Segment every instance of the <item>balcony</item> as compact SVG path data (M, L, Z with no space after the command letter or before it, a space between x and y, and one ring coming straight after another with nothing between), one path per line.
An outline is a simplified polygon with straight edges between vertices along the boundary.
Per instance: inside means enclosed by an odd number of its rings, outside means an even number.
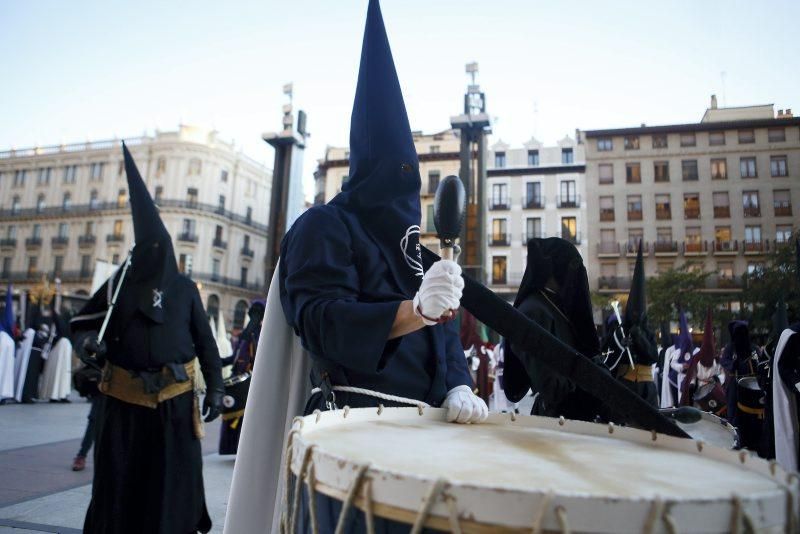
M244 290L248 292L261 293L267 289L259 282L252 283L236 278L223 276L217 273L204 273L192 272L190 278L195 281L207 282Z
M191 232L183 232L179 234L177 240L184 243L197 243L199 239L195 233Z
M572 235L567 232L561 232L563 233L559 236L563 239L575 245L579 245L581 242L581 234L579 233Z
M620 247L619 243L615 242L602 242L597 244L597 253L599 257L618 257L620 254Z
M641 221L643 217L642 216L642 210L640 209L638 210L628 210L627 213L627 220L630 221Z
M684 219L700 219L700 207L688 207L684 206Z
M629 277L602 276L598 280L598 288L600 291L613 292L623 290L630 290L631 281Z
M743 209L743 213L744 217L761 217L760 206L745 206Z
M224 250L226 250L228 246L228 243L219 238L215 238L212 243L212 246L219 249Z
M656 241L653 245L654 252L655 256L677 256L679 247L677 241L667 241Z
M25 242L26 248L37 248L41 247L42 243L42 238L38 237L29 237L31 238L26 238Z
M609 209L608 208L604 209L601 208L600 213L600 222L611 222L615 221L615 212L613 208Z
M745 240L743 243L744 255L755 255L762 254L768 251L769 248L767 240Z
M744 286L742 277L722 275L711 275L706 280L705 285L706 289L713 290L723 290L740 289Z
M15 238L6 238L4 239L0 239L0 248L16 248L17 243L17 239Z
M242 247L240 251L240 254L245 257L252 259L254 256L254 251L248 247Z
M576 208L580 206L581 199L579 195L569 195L565 196L557 196L557 208Z
M775 216L779 217L792 216L792 206L790 202L774 202L774 210Z
M714 218L730 218L730 206L714 206Z
M626 256L632 257L636 256L638 252L639 240L634 241L629 241L624 244L625 252ZM647 243L642 240L641 242L643 255L646 256L648 253L648 247Z
M121 243L125 240L124 234L120 233L113 233L111 234L107 234L106 241L108 243Z
M79 247L86 247L93 246L96 242L96 235L81 235L78 240Z
M67 246L69 242L69 238L65 236L56 236L51 239L51 248L63 248Z
M739 249L737 240L714 240L714 255L737 255Z
M506 233L493 233L488 235L487 242L489 246L510 246L510 234Z
M708 241L684 241L683 246L683 254L686 256L696 256L703 255L707 254L708 250Z
M524 205L524 209L544 209L545 205L545 198L540 196L541 197L535 197L527 199L526 200Z
M507 198L491 198L489 204L489 210L506 210L510 209L510 200Z
M671 220L671 209L669 208L656 208L656 219L659 220Z

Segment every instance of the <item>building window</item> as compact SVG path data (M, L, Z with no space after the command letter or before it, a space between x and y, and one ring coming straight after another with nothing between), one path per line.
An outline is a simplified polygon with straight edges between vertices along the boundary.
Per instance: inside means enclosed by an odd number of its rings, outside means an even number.
M165 173L166 169L166 158L162 156L157 159L156 172L156 176L159 177L163 175Z
M691 147L696 146L696 137L694 132L689 132L680 134L680 147Z
M669 166L668 161L655 161L654 164L654 182L669 182Z
M493 184L492 189L492 197L490 205L490 209L509 209L508 186L507 184Z
M206 312L209 317L217 321L219 317L219 311L220 301L218 295L212 294L208 296L206 308Z
M104 163L102 162L95 162L90 165L90 179L93 181L98 181L102 180L103 175Z
M543 208L543 202L541 192L541 182L526 182L526 208Z
M219 278L221 265L221 260L217 258L213 258L215 259L212 259L212 280L216 280L215 281Z
M716 226L715 229L715 240L717 244L716 249L722 251L734 250L735 245L733 243L732 238L732 234L730 226Z
M641 168L640 163L626 163L626 183L641 183Z
M41 225L37 223L33 225L32 230L31 237L34 239L40 239L41 237Z
M629 229L628 231L627 252L631 253L636 253L639 243L643 243L643 230L639 228L635 229ZM632 273L632 269L630 272Z
M709 146L718 146L725 145L725 131L717 131L715 132L709 132Z
M743 213L745 217L759 217L760 215L759 196L758 191L742 191Z
M745 240L746 244L760 244L762 240L761 237L761 227L757 225L749 225L745 227Z
M775 240L779 243L786 243L790 242L792 235L792 225L776 225L776 236Z
M76 181L77 165L70 165L64 167L63 178L63 184L74 184Z
M191 205L197 204L198 202L198 190L195 188L188 188L187 191L187 202Z
M640 148L639 141L639 136L624 136L624 150L637 150Z
M507 219L492 219L492 225L491 244L496 245L509 245L507 230Z
M199 175L201 172L202 166L200 158L192 158L189 160L188 173L190 175Z
M241 267L240 272L240 282L241 286L246 286L248 282L247 283L248 277L248 267Z
M428 233L435 233L436 231L435 222L434 205L430 204L426 206L426 222L425 231Z
M97 209L99 205L98 197L98 193L97 190L93 190L90 192L90 196L89 203L90 209Z
M88 221L85 224L84 236L90 236L94 234L94 221Z
M22 187L25 185L27 170L16 170L14 176L13 187Z
M577 198L576 189L576 182L573 180L565 180L560 182L560 190L559 207L577 207L579 202Z
M60 222L58 228L58 237L62 239L70 237L69 236L69 224L65 222Z
M698 172L698 167L697 160L682 160L682 177L683 181L696 181L699 179Z
M6 230L6 238L11 240L16 239L16 233L17 235L16 229L17 229L15 225L9 225Z
M785 128L781 127L776 128L768 128L768 142L785 142L786 138L785 132Z
M221 242L223 239L223 227L220 225L216 225L215 228L215 234L214 241L217 242Z
M614 228L610 229L602 229L600 233L601 252L613 252L614 250L613 245L616 245L616 234Z
M155 187L154 198L154 202L158 203L161 201L163 194L163 186L160 186L160 185Z
M492 284L503 285L507 283L507 258L504 256L494 256L492 259Z
M3 278L10 278L11 270L11 265L12 257L4 257L2 264L2 275L0 275Z
M641 195L627 195L627 219L630 221L638 221L642 220L642 199Z
M28 267L27 271L28 277L32 277L36 275L37 271L38 257L36 256L30 256L28 259Z
M218 211L222 213L223 212L225 211L226 198L225 195L219 195L218 200Z
M613 145L612 138L597 138L597 151L613 151Z
M606 222L615 221L614 196L599 196L600 217L600 221Z
M787 189L783 190L773 190L773 200L775 216L792 216L792 207L790 194L790 190Z
M42 186L46 186L50 184L50 181L52 169L51 167L48 167L39 169L38 177L37 181L37 185Z
M562 164L572 164L574 161L574 154L572 148L562 148L561 154L562 156Z
M70 192L66 192L63 196L62 205L62 209L65 211L69 210L71 206L71 194Z
M20 197L16 194L12 199L11 210L12 214L16 214L19 213L20 209Z
M660 220L667 220L671 219L671 211L670 194L655 194L656 214L656 218Z
M562 217L561 222L561 238L576 244L580 242L579 241L577 231L577 224L576 217Z
M228 170L224 169L222 169L220 173L220 181L223 183L227 183L229 174Z
M91 265L91 255L81 255L81 265L80 270L81 277L87 277L91 274L92 270Z
M437 189L440 182L440 170L432 170L428 172L428 194L435 194Z
M757 177L756 162L756 157L742 157L740 160L740 174L741 178L753 178Z
M727 162L725 158L716 158L711 160L710 164L711 166L711 178L714 180L727 180Z
M787 166L787 156L771 156L770 161L770 169L772 177L785 177L788 175Z
M250 235L245 234L243 238L243 249L246 250L250 250Z
M730 218L730 213L729 194L726 190L722 192L713 192L713 200L714 218Z
M246 209L246 213L245 218L246 224L250 224L252 220L252 214L253 212L252 207L248 206Z
M599 184L613 184L613 164L598 164L599 180Z
M700 252L701 242L701 227L686 227L685 232L686 250L690 252Z
M539 166L539 151L537 150L528 150L527 155L528 162L528 166Z
M192 272L193 264L193 256L190 254L185 254L183 253L179 255L179 271L187 276L191 276Z
M127 203L127 190L121 187L118 191L117 202L117 206L118 208L122 208L126 207Z
M660 227L656 229L656 244L659 244L663 246L657 247L657 251L660 247L661 251L665 251L664 249L664 245L673 245L672 233L672 229L669 227Z
M505 167L506 163L506 156L505 152L496 152L495 155L495 167L497 168L501 168Z
M196 223L195 219L183 219L182 224L182 235L185 237L192 237L195 235Z
M37 213L41 213L45 208L46 207L45 196L44 194L39 194L37 198L36 209Z
M668 148L668 140L666 134L657 134L652 136L652 148L656 149L659 148Z
M684 219L700 219L700 210L699 193L685 193L683 202L684 204Z
M535 238L542 238L542 225L541 218L526 218L526 241Z
M115 220L114 222L113 229L113 233L114 237L119 238L121 238L123 234L122 232L123 228L123 221L121 220Z
M436 153L440 153L440 146L438 145L430 145L430 153L434 154Z
M53 257L54 262L54 266L53 270L55 276L60 276L63 270L64 256L63 255L57 255Z
M738 130L738 142L741 144L750 144L755 142L755 134L753 129Z

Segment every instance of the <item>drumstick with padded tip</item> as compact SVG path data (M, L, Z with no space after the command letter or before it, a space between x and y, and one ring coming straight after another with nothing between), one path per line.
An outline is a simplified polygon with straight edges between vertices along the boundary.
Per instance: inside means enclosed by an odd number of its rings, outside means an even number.
M456 241L460 235L464 220L466 208L466 193L462 182L457 176L449 175L442 180L436 190L434 201L434 223L440 243L440 254L442 259L451 261L457 259L456 250L457 246ZM445 317L452 317L454 311L447 311Z

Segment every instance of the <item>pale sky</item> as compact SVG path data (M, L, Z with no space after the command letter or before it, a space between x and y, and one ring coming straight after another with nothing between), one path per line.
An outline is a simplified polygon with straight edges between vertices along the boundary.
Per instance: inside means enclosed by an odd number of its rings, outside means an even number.
M0 85L0 149L140 135L144 131L175 129L180 122L216 128L226 138L235 140L248 155L272 167L273 151L261 141L261 132L280 129L283 83L294 82L296 105L308 113L309 140L304 171L308 197L312 196L312 174L327 145L347 145L367 0L154 1L0 0L0 50L4 51ZM495 118L493 137L517 146L534 135L548 145L578 129L698 122L714 92L723 106L771 103L800 112L797 25L800 20L800 1L671 1L383 0L382 8L413 130L432 132L449 128L449 117L460 112L467 80L463 65L472 60L480 63L479 82L486 94L489 114Z

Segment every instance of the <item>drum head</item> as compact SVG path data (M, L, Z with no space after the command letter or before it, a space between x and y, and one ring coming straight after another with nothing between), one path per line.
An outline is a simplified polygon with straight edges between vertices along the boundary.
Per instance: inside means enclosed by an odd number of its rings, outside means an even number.
M740 388L745 389L756 391L760 391L761 389L760 385L755 377L744 377L739 379L737 383Z
M446 423L444 410L428 408L420 416L415 408L391 408L378 415L374 409L340 410L297 419L291 447L293 473L300 473L306 448L313 447L309 457L318 483L315 490L343 500L361 467L366 465L376 514L411 522L436 481L445 481L446 494L434 503L429 527L449 529L447 499L453 499L459 520L474 529L531 528L540 509L544 508L541 528L559 530L558 508L567 515L570 528L577 532L641 532L651 515L669 510L669 518L683 532L721 532L729 530L734 506L732 487L741 498L741 505L757 528L783 526L787 520L786 472L751 456L686 439L672 438L634 429L532 416L491 415L485 424L465 425ZM652 532L666 532L659 526Z

